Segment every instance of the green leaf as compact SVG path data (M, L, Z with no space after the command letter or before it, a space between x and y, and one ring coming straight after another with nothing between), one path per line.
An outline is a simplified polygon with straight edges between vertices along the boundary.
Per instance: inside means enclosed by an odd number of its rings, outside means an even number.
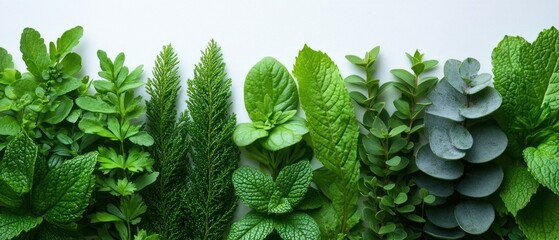
M264 215L251 211L240 220L232 225L227 240L264 240L267 236L273 232L274 228L274 223L272 219L268 218Z
M312 217L305 213L293 213L274 220L274 226L281 238L285 240L316 240L320 239L320 232L319 228L317 224Z
M427 234L434 237L442 239L461 239L465 237L465 232L460 229L461 228L446 229L440 228L428 222L424 226L423 231Z
M70 223L80 219L82 214L90 202L90 198L94 184L92 172L96 163L97 153L87 153L65 161L59 166L51 170L33 190L32 208L35 212L42 215L50 222L62 224Z
M403 69L394 69L390 71L390 72L399 79L400 79L405 82L408 86L415 86L415 76L407 71Z
M81 70L81 58L78 54L74 53L69 53L62 59L60 64L62 65L61 72L65 73L69 75L73 75L77 73Z
M455 206L450 204L445 204L440 206L434 206L426 207L425 212L426 215L429 220L429 222L437 226L442 228L449 229L454 228L459 226L454 213Z
M559 136L555 136L539 145L537 148L531 147L528 148L523 151L524 158L527 163L529 171L536 180L556 194L559 195L559 175L557 174L559 171L559 148L557 147L559 143Z
M502 100L499 92L493 88L488 87L475 94L470 96L469 106L465 107L463 105L459 111L462 116L466 118L473 119L482 117L487 116L495 111L501 106Z
M527 207L519 212L516 218L519 227L528 239L555 239L559 234L559 206L557 203L559 200L558 196L548 191L539 191L533 198Z
M111 139L112 140L118 140L118 137L108 130L98 121L91 119L83 118L79 123L79 128L86 133L94 134Z
M466 155L463 160L473 163L481 163L488 162L496 158L502 154L505 150L507 146L508 140L505 134L497 125L484 123L485 124L479 124L472 126L469 130L472 136L473 140L473 145L470 149L466 151Z
M463 138L468 138L468 134L450 135L453 131L455 132L460 131L455 128L462 128L458 122L455 122L445 118L429 114L426 114L424 118L425 124L425 131L429 141L429 146L434 154L439 157L448 160L457 160L463 158L466 154L466 152L456 147L458 141L468 142L468 140ZM452 138L462 138L457 140Z
M133 143L137 145L143 146L147 146L148 147L154 144L154 140L153 137L146 132L145 131L141 131L136 134L130 137L129 140Z
M249 145L255 141L261 138L268 136L269 133L265 130L263 129L257 128L251 123L242 123L237 125L234 131L233 136L233 141L240 147L244 147Z
M116 107L110 104L109 104L102 100L98 97L94 98L90 96L80 96L82 97L78 97L75 101L78 106L83 109L91 112L104 113L110 114L111 113L117 113Z
M429 193L439 197L447 197L451 196L454 192L454 183L452 182L434 178L428 175L424 174L418 174L413 177L414 182L420 187L425 188Z
M344 79L344 82L350 84L360 87L365 88L367 87L365 80L361 77L357 75L350 75Z
M347 55L345 56L347 60L351 62L353 64L360 66L365 66L366 64L366 62L364 60L357 56L351 55Z
M0 72L1 72L8 68L13 68L14 66L13 62L12 57L5 49L0 47Z
M352 105L338 68L326 54L305 46L299 53L293 71L299 83L299 87L302 107L306 114L309 130L313 144L316 158L328 169L335 173L338 180L332 183L332 193L333 206L336 212L339 233L348 234L350 230L356 223L350 222L350 218L357 212L357 201L359 196L358 183L360 164L356 157L359 132L357 123Z
M275 189L275 186L271 176L267 175L260 171L249 167L241 167L234 172L233 177L233 184L236 192L243 203L250 207L250 208L262 213L267 213L270 200Z
M300 203L304 198L312 179L312 169L311 165L309 161L302 161L297 163L284 167L280 172L275 182L277 189L281 192L281 196L286 199L293 208Z
M531 175L526 167L514 165L504 166L504 173L505 171L503 182L499 193L501 198L509 212L515 217L519 211L528 205L532 196L538 191L539 184Z
M80 39L83 35L83 29L81 26L77 26L64 32L61 37L57 39L56 45L57 49L57 53L62 56L68 53L78 44Z
M308 131L306 124L306 121L302 118L294 117L285 123L274 127L269 133L268 137L263 140L262 145L267 149L271 151L276 151L293 145L301 141L303 137Z
M25 133L21 133L11 140L7 145L2 161L0 161L0 180L7 184L11 189L20 195L28 192L31 190L34 178L35 166L37 155L37 147L32 140Z
M6 135L13 136L17 134L21 131L21 128L17 120L13 117L9 115L3 115L5 116L0 116L0 135Z
M31 28L25 28L21 36L20 45L20 50L22 54L23 59L27 66L28 71L38 78L42 78L42 72L47 69L51 62L48 55L46 46L42 37L41 39L40 33L35 30Z
M53 111L50 111L45 114L45 118L44 121L51 124L57 124L64 120L70 113L72 109L73 105L73 101L69 98L65 96L61 99L60 105L59 103L58 107Z
M91 215L91 223L108 222L115 222L124 220L119 217L109 213L105 212L97 212Z
M464 164L460 161L455 161L443 159L438 157L433 153L428 145L424 145L424 146L420 148L417 154L417 166L420 170L429 175L436 178L447 180L453 180L457 179L463 175L464 171Z
M55 86L54 87L56 90L55 96L61 96L65 94L73 91L77 89L82 86L82 83L80 79L74 78L67 78L69 79L64 79L62 83L58 84Z
M498 165L493 164L491 165L486 165L476 166L476 168L470 169L466 175L462 178L456 188L458 192L465 196L476 198L486 197L493 193L498 189L501 184L503 180L504 174L502 168Z
M457 222L461 229L470 234L476 235L481 234L485 232L489 229L495 218L495 212L492 205L488 203L478 200L465 200L467 201L462 201L455 207L454 213Z
M44 219L40 217L26 216L22 216L14 215L7 213L0 213L0 229L3 229L0 232L0 239L14 239L18 236L23 232L27 232L39 225L42 221Z
M260 117L265 116L270 113L281 111L296 110L298 106L298 98L296 85L288 70L279 62L275 58L267 57L257 63L249 72L246 78L244 88L244 100L247 111L252 121L266 121ZM270 104L269 109L265 101L266 96L269 96Z
M425 112L432 115L448 119L453 121L460 122L466 118L460 114L460 110L463 109L466 102L466 96L462 94L452 87L448 81L444 77L436 86L434 90L427 96L433 103L426 108Z

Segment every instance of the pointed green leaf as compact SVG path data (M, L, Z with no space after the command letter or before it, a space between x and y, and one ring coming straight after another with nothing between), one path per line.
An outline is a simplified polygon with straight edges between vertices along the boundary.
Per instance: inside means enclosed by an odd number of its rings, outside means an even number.
M234 131L233 136L233 141L240 147L248 146L249 145L258 139L268 136L268 132L266 130L254 127L254 125L250 123L242 123L238 125L237 125Z
M271 176L267 175L260 171L249 167L241 167L234 172L233 177L233 184L236 192L243 203L244 203L252 209L262 213L267 213L270 200L275 189L275 186Z
M8 135L12 136L18 134L21 130L21 128L17 120L13 117L9 115L5 115L0 117L0 135Z
M83 109L88 111L102 113L106 113L108 114L117 112L115 106L113 106L107 103L99 98L94 98L90 96L80 96L82 97L78 97L75 101L78 106Z
M529 203L531 198L538 191L539 184L532 176L529 172L527 168L523 166L510 165L504 167L504 179L499 193L502 200L509 212L514 216Z
M27 232L39 225L42 221L44 219L40 217L26 216L22 216L14 215L7 213L0 213L0 239L14 239L18 236L23 232Z
M227 240L264 240L267 236L273 232L274 228L274 223L272 219L268 218L264 215L251 211L240 220L232 225Z
M33 140L23 133L21 133L11 140L7 145L2 161L0 161L0 180L7 184L12 190L19 194L27 193L31 190L34 178L35 166L37 155L37 147L34 143Z
M528 148L523 151L524 158L527 163L529 171L538 182L552 191L559 196L559 147L558 149L559 141L559 137L554 137L539 145L537 148L531 147Z
M41 36L39 32L31 28L25 28L21 36L20 45L20 50L22 54L23 59L27 66L28 71L32 73L36 78L42 78L42 72L47 69L51 62L45 45L44 40Z
M275 183L278 190L282 193L281 196L288 200L289 204L294 207L301 202L305 196L312 179L312 168L309 161L303 161L284 167L280 172Z
M316 240L320 239L320 232L317 224L314 219L305 213L293 213L275 220L274 222L274 226L281 238L285 240Z
M83 29L81 26L77 26L64 32L61 37L57 39L56 45L57 49L57 53L60 55L63 55L70 52L79 42L80 39L83 35Z

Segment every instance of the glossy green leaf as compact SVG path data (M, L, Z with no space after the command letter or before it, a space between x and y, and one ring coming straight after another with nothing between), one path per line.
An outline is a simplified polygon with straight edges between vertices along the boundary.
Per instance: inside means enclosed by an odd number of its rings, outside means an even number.
M65 161L59 166L51 170L33 190L32 208L35 212L41 214L50 222L62 224L67 224L79 220L82 214L90 202L90 198L94 185L94 179L92 174L97 158L97 153L87 153Z
M502 200L509 212L514 216L529 203L531 198L538 191L539 184L531 175L526 167L522 166L509 165L504 167L504 179L499 193Z
M64 120L70 113L72 109L74 103L71 99L65 96L61 99L59 106L53 111L47 113L46 112L44 121L51 124L57 124Z
M451 161L440 158L435 155L431 150L427 144L419 149L417 156L416 163L418 168L425 173L433 177L446 180L452 180L457 179L463 175L464 171L464 166L461 161Z
M64 57L60 63L62 65L61 72L63 72L69 75L73 75L77 73L81 70L82 67L81 62L81 56L75 53L69 53Z
M20 50L22 53L22 57L27 67L28 71L34 75L35 77L42 78L42 72L47 69L50 64L50 60L44 40L41 36L39 32L31 28L25 28L21 36L20 45Z
M276 230L282 239L287 240L316 240L320 239L320 231L318 226L314 219L305 213L292 213L274 220L274 226Z
M63 55L70 52L79 42L80 39L83 35L83 29L81 26L77 26L73 28L66 31L62 34L60 38L58 38L56 43L57 51L58 54Z
M0 213L0 239L14 239L22 233L27 232L39 225L42 221L44 219L40 217L15 215L8 213Z
M536 148L530 147L523 151L524 158L527 163L529 171L536 180L556 194L559 195L559 175L557 174L559 171L559 150L558 146L559 142L559 137L556 136L549 139L541 144Z
M137 145L144 146L148 146L148 147L154 144L154 140L153 137L146 132L145 131L141 131L134 135L129 138L130 141Z
M21 133L8 143L2 160L0 163L0 180L9 186L12 190L20 195L29 192L32 188L35 170L35 164L37 157L37 147L34 143L33 140L23 133Z
M287 200L291 206L295 206L301 202L305 196L312 179L312 168L309 161L303 161L287 166L282 169L277 177L275 182L277 189L281 192L281 196Z
M83 109L88 111L102 113L106 113L108 114L117 112L115 106L113 106L100 99L99 97L95 98L88 96L80 96L82 97L78 97L75 101L78 106Z
M473 235L481 234L485 232L489 229L495 218L495 212L492 205L488 203L478 200L467 200L465 201L461 201L455 208L454 213L457 222L461 229L470 234L475 234Z
M505 134L497 125L493 124L479 124L472 126L469 130L473 138L473 147L466 151L465 160L472 163L484 163L492 160L496 158L502 154L505 150L507 146L508 142L507 138Z
M244 203L252 209L262 213L267 213L270 200L275 189L275 186L271 176L267 175L260 171L249 167L241 167L234 172L233 177L233 184L236 192L243 203Z
M254 127L254 125L250 123L242 123L237 125L234 131L233 137L233 141L239 146L242 147L250 145L252 143L258 139L268 136L269 133L266 130Z
M251 211L244 216L241 220L234 223L231 227L231 229L227 238L229 240L264 240L274 229L274 223L272 219L268 218L264 215Z
M17 120L13 117L9 115L3 115L5 116L0 116L0 135L6 135L13 136L17 134L21 131L21 128Z
M464 176L456 187L456 190L463 195L470 197L479 198L485 197L497 191L503 180L504 174L503 170L500 165L492 164L490 165L476 165L475 168L469 170L467 174Z
M54 86L54 89L56 89L56 91L55 95L57 96L61 96L68 93L73 91L77 89L82 86L82 83L80 79L69 77L71 78L65 79L64 78L63 82Z
M308 129L306 125L306 121L302 118L297 117L293 117L288 121L284 124L278 125L271 129L267 137L268 138L263 139L262 144L265 148L271 151L276 151L293 145L301 141L303 137L308 131ZM252 130L251 136L260 136L256 134L262 134L259 128L256 130ZM234 139L236 139L235 136L238 134L234 134ZM236 144L240 146L240 144Z

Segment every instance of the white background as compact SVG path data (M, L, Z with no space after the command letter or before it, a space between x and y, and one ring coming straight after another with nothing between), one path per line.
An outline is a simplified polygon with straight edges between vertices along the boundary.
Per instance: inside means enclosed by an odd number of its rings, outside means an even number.
M150 77L155 58L164 44L172 43L180 58L183 81L193 76L193 68L210 38L215 39L221 47L229 76L233 79L233 111L237 113L239 122L249 121L244 109L242 92L244 79L251 66L265 56L273 56L291 70L298 52L305 43L315 49L325 51L338 65L344 77L357 72L343 57L347 54L362 55L376 45L381 46L377 75L382 81L391 81L390 68L410 68L405 52L413 53L416 49L426 53L426 58L440 60L439 77L445 60L451 58L462 60L467 57L477 58L482 64L481 72L491 72L491 51L505 35L521 35L531 42L542 29L554 26L559 27L559 0L464 0L460 1L442 0L282 0L278 1L260 0L181 1L113 0L90 1L68 0L60 1L0 0L0 45L13 55L17 69L25 70L19 49L19 38L24 27L32 27L39 31L46 41L55 41L64 31L77 25L84 26L84 37L76 49L83 59L83 73L97 78L98 66L96 51L103 48L112 58L120 52L125 52L127 59L125 64L132 68L143 63L145 69L144 78ZM181 100L186 99L183 92Z

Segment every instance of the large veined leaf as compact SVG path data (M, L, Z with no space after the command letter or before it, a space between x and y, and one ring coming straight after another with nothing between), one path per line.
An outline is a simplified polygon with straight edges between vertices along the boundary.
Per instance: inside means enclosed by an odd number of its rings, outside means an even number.
M29 192L33 183L33 179L35 170L35 164L37 156L37 147L32 140L25 133L21 133L8 143L3 159L0 162L0 180L10 187L13 191L21 195L21 194Z
M83 35L83 29L81 26L77 26L73 28L66 31L62 34L60 38L57 39L56 45L57 49L57 53L62 56L68 53L78 44L80 39ZM52 52L51 55L53 54Z
M559 195L559 147L558 149L559 141L559 136L552 138L541 144L536 148L532 147L526 148L523 152L525 160L528 166L528 169L535 179L544 186L548 188L556 194Z
M514 216L529 203L531 198L538 191L539 184L532 176L529 172L527 168L523 166L510 165L504 167L504 173L505 171L503 182L499 194L509 212Z
M23 59L26 64L28 71L36 77L41 78L42 76L42 72L47 69L51 62L49 57L45 43L43 38L41 38L40 33L35 30L31 28L25 28L21 36L20 45L20 50L22 54Z
M286 199L292 207L296 206L298 204L302 201L306 194L312 179L312 168L309 161L303 161L287 166L281 170L275 182L277 190L281 192L281 197Z
M305 213L294 213L282 217L274 221L275 228L282 239L287 240L316 240L320 239L320 233L319 228L317 224L312 217Z
M315 51L306 45L300 52L296 60L293 73L298 80L302 107L306 114L307 119L316 157L328 169L337 174L337 181L332 183L332 193L333 206L337 215L337 226L339 233L348 234L350 229L357 223L349 220L357 211L359 167L359 162L356 157L358 137L358 127L349 95L344 85L343 80L337 67L327 55L319 51Z
M12 68L14 67L12 57L5 49L0 47L0 73L5 70L4 69L8 68Z
M94 184L92 172L97 161L97 153L91 152L65 161L59 166L51 170L46 176L34 189L33 193L32 206L35 212L42 215L50 222L63 224L67 224L78 220L89 204L91 194Z
M266 57L257 63L249 72L246 78L244 88L244 100L246 109L252 121L266 121L265 116L268 114L281 111L296 110L298 106L298 97L296 84L289 72L280 62L275 59L270 57Z
M43 218L39 217L27 216L22 216L14 215L6 213L0 213L0 239L13 239L19 235L23 232L29 231L37 226L42 222Z
M248 167L241 167L234 172L233 177L233 184L236 192L243 203L244 203L252 209L262 213L267 213L270 200L275 189L275 186L272 177L256 169Z
M272 219L253 211L246 214L241 220L236 222L232 225L231 229L227 238L229 240L262 240L266 238L274 229L274 223Z
M518 212L516 219L519 227L528 239L556 239L559 234L559 205L557 204L559 201L559 197L549 191L539 191L533 198L529 204L522 210Z

